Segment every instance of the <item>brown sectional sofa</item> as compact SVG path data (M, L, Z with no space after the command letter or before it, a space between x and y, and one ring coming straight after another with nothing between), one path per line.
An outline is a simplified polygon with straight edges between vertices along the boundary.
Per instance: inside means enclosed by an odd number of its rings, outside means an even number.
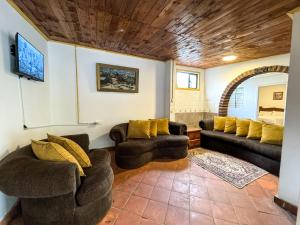
M159 135L156 137L148 139L127 139L127 135L128 123L125 123L117 125L111 129L110 134L111 139L115 142L115 157L117 165L122 168L129 169L140 167L153 159L161 157L169 157L177 159L186 157L187 153L188 145L188 137L186 136L187 128L185 124L178 123L174 122L169 122L169 127L170 135Z
M262 144L259 140L254 140L248 139L244 137L238 137L234 134L228 134L223 132L217 131L213 131L214 124L213 120L203 120L198 123L201 129L201 147L213 150L232 155L254 164L275 175L279 174L282 147L277 145L266 144Z
M19 197L21 204L22 215L25 225L93 225L103 218L112 205L112 185L114 177L112 169L110 165L111 160L109 152L102 150L89 150L89 138L87 134L76 135L66 136L68 138L78 143L87 153L92 163L93 167L84 169L86 177L80 177L76 165L68 162L58 162L38 160L34 155L30 145L24 147L11 153L0 162L0 191L8 195Z

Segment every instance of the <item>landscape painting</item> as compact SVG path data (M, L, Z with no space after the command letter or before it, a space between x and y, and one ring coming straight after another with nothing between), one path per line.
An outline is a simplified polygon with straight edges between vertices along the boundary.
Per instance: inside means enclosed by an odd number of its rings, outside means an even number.
M274 92L273 95L273 100L283 100L283 92Z
M97 90L99 91L112 92L121 92L134 93L138 93L139 70L140 69L119 66L103 64L97 63L96 66L97 86Z

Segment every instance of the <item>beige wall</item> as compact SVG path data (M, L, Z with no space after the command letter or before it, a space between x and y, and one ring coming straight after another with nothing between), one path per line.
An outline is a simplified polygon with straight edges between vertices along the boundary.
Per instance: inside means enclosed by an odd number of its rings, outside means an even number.
M291 57L290 74L288 84L287 96L286 115L284 137L281 162L279 185L279 191L278 196L282 199L295 205L298 205L300 186L300 178L299 174L300 168L300 140L299 135L300 119L299 121L300 109L299 101L300 91L299 87L300 81L300 62L299 64L300 58L300 11L294 15L293 22L292 42L291 47Z
M290 54L283 54L285 55L280 55L263 58L258 59L244 62L236 63L218 67L216 67L205 70L205 93L206 99L205 101L209 112L218 113L220 99L224 91L229 83L242 73L247 71L258 67L278 65L289 66Z
M176 86L175 87L174 106L175 104L175 113L197 112L201 112L203 111L204 91L204 70L202 69L197 68L180 66L176 66L176 71L188 71L195 72L200 74L199 81L199 85L200 89L198 90L184 90L176 89ZM176 72L174 78L175 82L175 86L176 84Z
M281 108L285 108L286 100L286 93L287 85L285 84L281 84L277 85L265 86L259 87L259 101L258 105L266 108L271 107ZM283 100L273 100L273 93L276 92L283 92Z

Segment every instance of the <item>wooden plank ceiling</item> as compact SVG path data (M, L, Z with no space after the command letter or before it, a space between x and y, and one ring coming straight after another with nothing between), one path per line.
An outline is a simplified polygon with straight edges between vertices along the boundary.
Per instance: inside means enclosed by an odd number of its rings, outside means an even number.
M34 23L49 39L59 41L74 43L86 46L161 60L175 59L179 64L204 68L208 68L223 65L222 57L231 54L235 54L239 57L235 62L243 61L290 52L291 26L293 21L285 14L300 5L300 0L12 0Z

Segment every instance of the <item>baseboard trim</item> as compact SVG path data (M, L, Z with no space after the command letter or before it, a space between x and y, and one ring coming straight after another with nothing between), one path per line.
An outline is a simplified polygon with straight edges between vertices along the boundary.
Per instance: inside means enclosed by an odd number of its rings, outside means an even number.
M298 207L281 199L277 196L274 196L274 201L277 205L293 214L294 215L298 216L297 215Z
M0 221L0 225L10 225L13 220L18 217L21 216L21 207L20 202L18 199L17 201L12 207L2 220Z

